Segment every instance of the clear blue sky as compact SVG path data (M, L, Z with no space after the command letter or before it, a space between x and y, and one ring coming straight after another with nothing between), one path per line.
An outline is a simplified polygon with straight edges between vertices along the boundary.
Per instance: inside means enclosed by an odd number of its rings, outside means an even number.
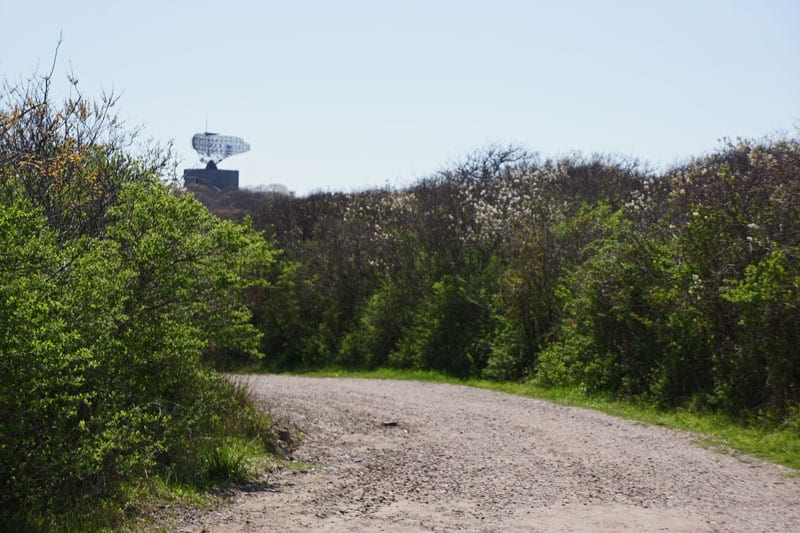
M760 137L780 131L797 136L800 123L800 0L540 1L485 0L321 1L209 1L0 0L0 75L12 81L48 70L60 31L64 35L56 72L65 87L67 70L73 70L87 96L111 90L121 93L120 116L158 141L174 139L182 167L197 166L198 158L189 143L192 135L205 129L242 137L252 145L251 152L225 160L220 167L240 169L242 186L281 183L301 195L313 190L351 190L374 186L407 184L489 143L515 143L549 157L576 151L635 155L659 167L714 149L722 137Z

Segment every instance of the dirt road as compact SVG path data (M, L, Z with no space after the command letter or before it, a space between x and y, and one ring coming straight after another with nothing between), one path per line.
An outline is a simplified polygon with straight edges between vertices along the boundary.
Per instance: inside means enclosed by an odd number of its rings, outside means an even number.
M306 436L293 457L316 466L310 472L278 472L259 490L238 493L224 508L186 517L177 530L223 532L280 531L683 531L800 531L800 479L795 472L751 458L721 454L697 446L688 434L614 418L603 414L490 391L431 383L265 376L241 377L277 416L290 419Z

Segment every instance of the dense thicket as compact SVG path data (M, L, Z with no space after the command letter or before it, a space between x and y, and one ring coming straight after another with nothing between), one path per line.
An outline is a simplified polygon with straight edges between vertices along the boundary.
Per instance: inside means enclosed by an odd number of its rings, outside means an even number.
M4 89L0 96L0 525L13 520L22 528L45 524L48 516L83 508L95 510L101 501L111 501L122 487L152 476L190 476L203 470L205 454L230 436L270 439L271 425L226 381L203 363L203 354L225 350L257 354L260 337L244 304L245 290L260 285L275 262L272 247L250 227L220 220L189 195L177 195L159 179L169 158L158 151L132 153L131 137L118 127L112 115L113 98L90 104L74 89L62 104L53 104L49 77L36 77L24 85Z
M546 161L517 148L485 150L404 190L375 190L352 194L317 193L303 199L244 191L222 195L199 190L195 193L224 216L252 215L255 225L273 235L295 266L277 283L251 301L269 364L282 368L334 364L362 367L392 366L439 370L457 376L481 376L499 379L528 379L627 396L642 396L666 405L699 404L741 415L762 412L783 417L800 405L800 144L796 139L729 142L713 153L659 174L627 159L575 156Z

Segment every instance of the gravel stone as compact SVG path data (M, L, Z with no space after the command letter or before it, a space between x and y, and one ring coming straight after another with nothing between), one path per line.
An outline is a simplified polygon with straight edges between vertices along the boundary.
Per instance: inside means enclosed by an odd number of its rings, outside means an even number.
M175 528L180 531L241 532L272 531L526 531L743 531L800 531L800 478L796 471L740 454L715 451L698 446L693 434L611 417L602 413L498 392L460 386L419 382L279 376L234 376L234 380L247 384L276 418L290 421L304 436L292 457L315 466L306 472L282 471L271 474L267 482L254 489L235 491L220 509L184 514Z

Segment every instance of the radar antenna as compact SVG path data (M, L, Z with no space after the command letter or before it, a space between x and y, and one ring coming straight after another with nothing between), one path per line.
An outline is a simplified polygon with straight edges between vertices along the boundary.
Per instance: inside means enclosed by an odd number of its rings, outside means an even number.
M211 167L228 157L246 152L250 150L250 145L246 143L243 139L234 136L222 135L216 133L207 132L195 134L192 138L192 146L199 154L202 162L208 162Z

